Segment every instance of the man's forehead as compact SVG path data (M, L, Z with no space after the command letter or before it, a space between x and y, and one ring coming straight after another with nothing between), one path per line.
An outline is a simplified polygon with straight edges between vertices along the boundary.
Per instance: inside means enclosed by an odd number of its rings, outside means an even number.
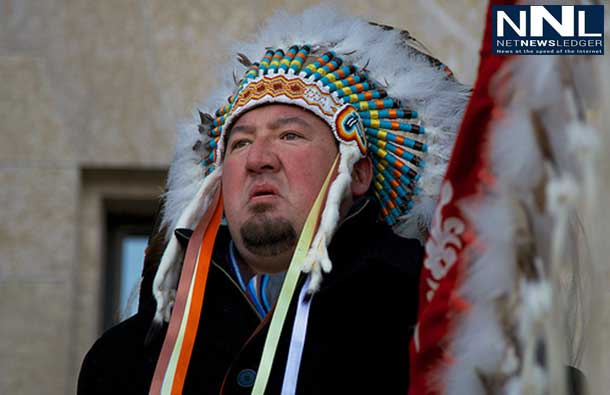
M232 132L253 132L256 128L264 126L271 129L276 129L285 126L295 124L305 127L314 128L314 127L327 126L326 122L311 112L295 105L281 104L271 104L252 109L239 117L234 123L229 131L229 137Z

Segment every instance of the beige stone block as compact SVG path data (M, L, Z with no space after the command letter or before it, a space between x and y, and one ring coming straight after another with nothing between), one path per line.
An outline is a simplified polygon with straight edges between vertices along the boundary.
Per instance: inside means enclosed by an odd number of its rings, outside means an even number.
M55 0L41 1L25 1L4 1L0 3L0 47L3 51L2 55L9 54L26 53L40 55L40 50L48 49L53 50L53 46L60 44L56 39L58 33L61 29L61 24L56 23L62 11Z
M243 2L238 0L198 2L188 0L175 1L169 8L163 0L152 0L146 10L149 14L151 38L154 43L159 83L163 88L163 105L170 111L172 119L177 121L189 118L196 107L208 94L209 90L216 87L216 78L219 65L227 62L229 55L227 48L237 40L250 40L255 31L277 9L301 10L309 4L315 4L315 1L284 2L264 1Z
M165 111L161 105L155 55L151 48L148 21L142 15L143 2L131 1L78 2L74 4L63 1L66 45L76 68L73 77L78 85L86 92L81 103L76 103L81 113L69 115L75 119L72 123L83 128L79 132L80 147L79 156L81 163L88 167L121 166L147 166L167 163L170 158L174 134L172 121L166 121Z
M174 121L168 121L159 99L159 87L155 73L155 60L148 33L148 20L142 17L141 10L146 2L133 1L75 2L64 0L50 0L46 2L24 1L8 3L0 17L5 35L0 43L8 52L33 54L43 60L47 66L51 89L59 117L66 126L71 137L70 142L80 161L89 166L140 166L166 164L170 157L174 134Z
M12 160L30 160L37 161L54 160L68 161L74 158L72 147L66 132L58 117L43 60L39 58L23 56L1 56L0 61L0 83L2 87L0 94L0 135L2 139L0 146L0 157L1 161Z
M65 279L57 279L53 281L4 281L0 283L0 321L0 385L0 394L21 394L26 395L75 393L72 389L67 392L66 371L69 361L68 347L70 342L71 286Z
M78 170L69 168L53 168L53 163L46 163L41 167L41 163L5 162L0 170L0 208L0 282L17 279L25 279L29 281L54 281L58 278L63 278L73 270L75 262L77 208L78 204Z
M75 29L70 21L78 18L79 13L87 13L86 2L71 2L64 0L33 1L26 0L4 2L4 7L0 13L0 22L4 35L0 40L6 54L34 56L42 60L58 117L65 126L74 152L82 152L82 139L89 117L88 112L95 107L92 101L95 95L86 84L88 75L96 68L85 68L86 55L82 49L89 44L80 30Z

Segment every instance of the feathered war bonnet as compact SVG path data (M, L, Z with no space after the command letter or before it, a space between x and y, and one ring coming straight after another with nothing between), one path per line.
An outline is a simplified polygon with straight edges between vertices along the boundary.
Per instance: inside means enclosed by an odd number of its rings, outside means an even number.
M311 111L327 123L338 141L340 157L337 176L330 186L317 231L301 270L310 273L309 289L312 293L319 285L323 271L331 271L331 264L326 249L338 224L340 201L349 190L353 164L367 154L372 160L374 170L373 189L382 209L382 218L401 236L425 240L447 162L469 91L454 79L447 67L425 53L420 44L407 33L352 17L345 17L328 8L315 7L299 15L276 15L254 41L234 48L235 59L220 70L224 84L201 108L194 122L181 128L173 161L170 168L162 222L167 228L167 245L154 280L153 291L157 303L156 322L169 321L181 267L181 250L173 230L180 228L194 228L209 207L214 193L220 185L224 144L227 131L238 116L257 106L273 103L293 104Z

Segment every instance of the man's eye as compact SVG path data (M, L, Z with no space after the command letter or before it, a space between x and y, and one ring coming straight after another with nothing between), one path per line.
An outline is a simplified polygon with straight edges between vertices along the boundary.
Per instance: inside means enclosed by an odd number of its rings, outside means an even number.
M300 138L302 137L298 134L294 132L286 132L281 135L281 139L286 140L295 140Z
M230 147L231 149L231 151L242 148L243 147L249 144L251 142L248 140L242 139L233 142Z

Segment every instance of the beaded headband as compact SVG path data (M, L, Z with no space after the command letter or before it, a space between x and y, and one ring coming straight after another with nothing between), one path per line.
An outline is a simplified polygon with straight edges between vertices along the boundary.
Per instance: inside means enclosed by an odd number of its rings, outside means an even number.
M413 205L412 198L420 191L416 185L425 164L424 157L428 146L422 141L425 131L417 112L409 108L404 108L399 100L389 97L386 91L355 65L344 65L343 59L332 51L326 52L307 65L305 60L312 55L311 45L295 45L286 50L269 48L259 63L251 63L242 56L242 62L249 66L234 95L228 99L228 103L216 112L216 119L202 114L200 131L207 133L209 140L206 147L210 153L202 162L208 173L221 164L226 132L240 115L253 108L264 104L279 103L296 105L313 112L329 125L335 137L341 144L358 150L359 157L370 155L374 166L374 192L382 207L382 218L390 225L394 225L400 217L408 213Z

